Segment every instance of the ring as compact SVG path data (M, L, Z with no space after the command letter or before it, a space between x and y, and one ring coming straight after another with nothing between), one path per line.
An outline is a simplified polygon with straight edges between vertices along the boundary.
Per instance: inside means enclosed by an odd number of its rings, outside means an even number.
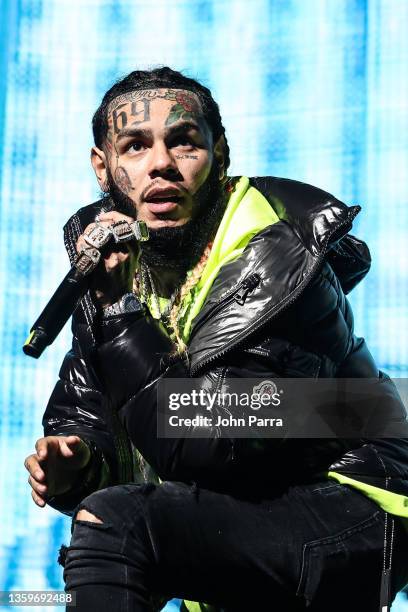
M148 228L145 222L143 221L137 221L137 220L130 224L131 229L137 241L145 241L149 240L149 233Z
M113 235L116 242L124 242L134 238L139 241L147 241L149 238L149 233L147 225L144 221L135 221L129 224L126 220L122 220L114 223L109 227Z
M134 237L134 233L129 223L125 220L121 220L114 223L109 227L114 237L116 243L128 241Z
M112 233L110 229L111 228L98 224L91 229L88 233L83 235L85 242L92 247L99 249L103 246L110 240Z
M100 260L101 256L100 252L96 248L92 247L86 247L79 252L75 258L73 264L82 275L86 275L92 271L96 267Z

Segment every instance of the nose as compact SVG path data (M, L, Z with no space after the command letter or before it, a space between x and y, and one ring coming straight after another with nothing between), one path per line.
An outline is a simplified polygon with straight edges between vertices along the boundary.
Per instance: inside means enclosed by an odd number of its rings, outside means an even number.
M174 176L179 175L178 167L175 159L172 153L168 148L165 143L156 143L151 150L151 160L149 172L150 177L154 178L158 176Z

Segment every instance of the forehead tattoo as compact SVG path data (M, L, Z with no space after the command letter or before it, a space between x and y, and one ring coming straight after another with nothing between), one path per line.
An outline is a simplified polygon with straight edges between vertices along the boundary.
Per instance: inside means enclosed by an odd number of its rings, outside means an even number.
M166 120L166 127L180 119L187 120L194 120L199 121L202 117L202 113L201 106L195 94L186 90L176 89L150 89L148 90L138 90L126 93L119 96L112 101L108 108L108 132L107 137L108 143L111 143L113 134L117 134L124 128L129 125L136 125L150 120L150 102L156 99L162 99L174 101L175 103L170 109L169 115ZM130 102L130 110L128 107Z

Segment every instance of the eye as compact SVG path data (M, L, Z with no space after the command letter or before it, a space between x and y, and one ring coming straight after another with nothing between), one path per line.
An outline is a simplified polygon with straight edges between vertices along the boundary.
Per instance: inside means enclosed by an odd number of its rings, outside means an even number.
M176 137L175 137L172 144L176 147L178 146L185 147L193 147L194 143L191 138L186 135L180 135Z
M135 152L139 152L145 149L146 147L146 146L143 142L139 141L135 141L128 147L128 151Z

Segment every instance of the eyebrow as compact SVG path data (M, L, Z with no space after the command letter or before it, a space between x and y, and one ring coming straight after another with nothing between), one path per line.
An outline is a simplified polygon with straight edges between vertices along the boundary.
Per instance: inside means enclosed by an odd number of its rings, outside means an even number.
M122 128L119 133L117 137L117 141L129 137L136 137L149 138L152 136L152 132L149 128L133 127L127 128ZM200 131L199 125L194 122L188 121L182 121L176 125L166 128L165 133L165 137L182 132L186 132L192 129L196 131Z

